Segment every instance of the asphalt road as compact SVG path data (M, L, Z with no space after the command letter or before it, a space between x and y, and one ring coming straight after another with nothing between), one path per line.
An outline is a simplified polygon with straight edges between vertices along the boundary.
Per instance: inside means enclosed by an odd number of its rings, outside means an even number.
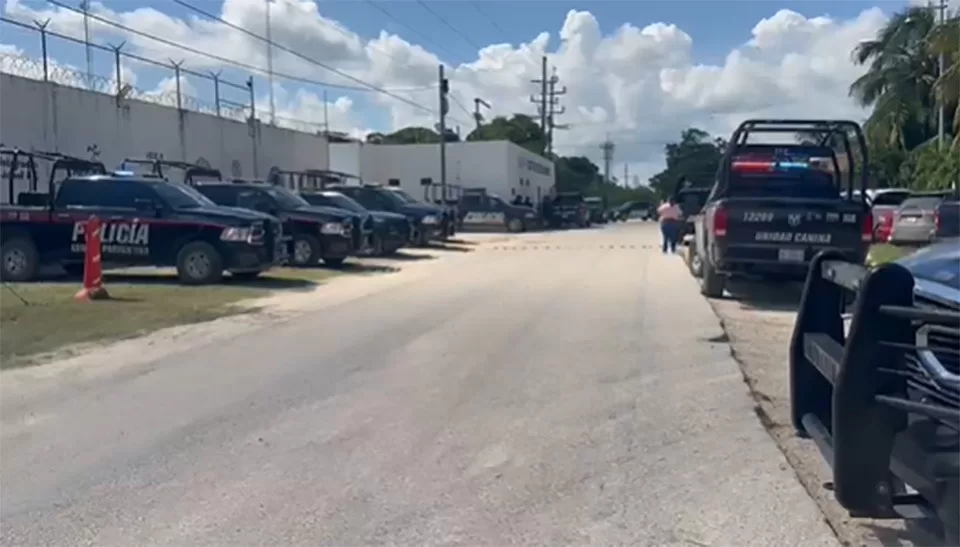
M0 464L0 544L11 545L460 545L557 544L602 545L837 545L835 538L759 421L716 319L678 257L660 254L653 225L633 223L594 230L523 236L507 242L487 243L390 277L395 280L301 317L226 341L222 340L79 384L41 376L36 396L20 396L2 381Z

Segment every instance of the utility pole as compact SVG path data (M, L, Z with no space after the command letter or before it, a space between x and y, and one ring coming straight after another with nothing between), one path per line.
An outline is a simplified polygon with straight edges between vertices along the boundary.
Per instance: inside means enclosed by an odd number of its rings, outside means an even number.
M90 38L89 9L89 0L82 0L80 6L83 11L84 44L85 48L87 89L92 91L93 87L93 67L92 52Z
M629 164L625 162L624 166L624 170L623 185L628 188L630 187L629 170Z
M615 144L610 140L609 133L606 139L600 146L603 155L604 171L604 183L610 183L610 169L615 148Z
M265 0L265 18L266 34L267 56L268 81L269 89L270 124L276 127L276 114L274 90L274 77L272 51L272 37L270 13L270 0Z
M942 151L944 149L945 131L945 115L944 102L941 98L939 102L938 113L938 149ZM940 0L938 8L939 12L939 24L941 29L945 28L945 15L947 8L946 0ZM941 49L938 59L938 77L942 78L945 70L945 55Z
M476 124L476 129L479 130L481 125L483 121L483 117L480 110L481 106L490 109L491 105L482 99L478 97L474 99L475 109L473 116Z
M440 135L440 179L442 200L446 201L447 197L446 176L446 129L445 118L449 109L449 105L447 97L449 90L449 81L445 78L444 67L441 63L438 70L439 82L439 122L438 127Z
M540 125L542 136L542 145L541 152L545 155L547 150L548 142L547 136L548 132L547 124L548 116L547 106L549 82L547 76L547 65L548 61L546 56L542 56L541 73L542 75L540 79L531 80L531 83L540 84L540 98L532 95L530 99L533 104L539 104L540 121Z
M556 74L556 69L554 68L553 73L550 79L549 88L548 114L547 121L548 125L547 138L547 154L552 156L553 150L553 133L555 129L561 130L569 128L567 125L559 125L555 123L555 116L561 115L565 113L565 105L558 108L559 100L557 97L567 93L567 89L565 86L558 90L556 86L560 79Z

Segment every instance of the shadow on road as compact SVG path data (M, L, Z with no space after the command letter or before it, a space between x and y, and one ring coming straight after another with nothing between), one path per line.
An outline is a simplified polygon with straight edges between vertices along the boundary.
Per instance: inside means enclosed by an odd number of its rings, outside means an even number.
M377 264L361 262L345 262L341 265L337 266L325 266L321 265L320 268L342 273L361 274L384 273L400 272L400 267L383 264Z
M436 258L435 256L414 254L411 254L403 252L394 252L396 253L381 256L371 257L371 258L379 260L400 261L415 261L432 260Z
M772 311L797 311L802 296L803 284L798 282L731 279L727 284L726 290L729 295L729 299L737 301L745 308Z
M939 547L945 544L943 539L938 539L937 532L924 527L923 523L918 521L905 521L906 530L888 528L870 523L864 523L863 527L869 530L883 547Z
M270 290L310 290L318 284L316 279L284 277L272 277L268 271L260 276L248 279L237 278L226 274L219 285L231 287L245 287ZM158 285L181 286L176 274L161 273L151 274L136 274L112 273L106 272L104 276L104 284L108 287L115 283L135 285ZM56 282L73 283L78 283L78 279L61 279Z
M424 248L432 250L442 251L465 252L471 252L475 249L465 247L461 247L453 245L433 243L431 243Z
M459 245L466 245L470 246L477 245L477 242L458 239L450 239L446 240L446 244Z

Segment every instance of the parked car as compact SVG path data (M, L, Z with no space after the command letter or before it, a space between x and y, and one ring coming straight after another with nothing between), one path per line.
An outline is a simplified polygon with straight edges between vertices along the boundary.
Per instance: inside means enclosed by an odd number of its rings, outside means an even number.
M889 237L892 227L895 214L900 205L910 196L910 191L906 189L900 189L890 188L888 189L878 189L867 192L867 202L870 206L874 219L874 240L877 242L885 242Z
M946 198L938 205L934 215L936 228L935 239L939 241L945 239L960 237L960 195L955 192Z
M858 123L842 120L747 120L736 129L723 156L717 178L701 214L696 217L694 254L702 262L701 293L710 297L722 296L727 278L738 276L777 279L803 278L814 255L824 248L839 249L853 262L862 262L873 239L873 218L863 198L841 198L840 191L843 177L836 152L829 146L798 144L753 144L748 141L753 134L819 133L822 144L841 137L845 144L847 191L851 191L858 174L857 165L867 165L867 151L862 131ZM866 186L867 174L864 168L858 173L861 192ZM856 148L849 146L850 133L859 141ZM822 168L824 159L834 168ZM860 157L854 162L854 149Z
M371 211L383 211L405 215L412 225L411 235L413 244L419 246L425 246L431 241L444 241L448 236L447 223L454 221L449 219L442 208L419 202L410 196L400 188L382 186L378 184L365 183L354 185L328 185L327 190L336 191L350 197Z
M36 175L36 159L52 160L48 192L21 192L15 205L0 205L0 255L3 279L13 281L30 281L37 277L43 265L58 264L71 274L82 274L86 247L84 237L86 222L94 214L103 220L101 248L103 266L174 266L180 281L185 284L206 284L219 282L225 270L235 277L254 277L287 259L279 219L263 213L219 206L184 184L127 172L106 174L103 164L64 156L5 151L3 155L12 158L8 175L12 189L14 173L21 168ZM61 169L67 176L61 180L54 177Z
M830 250L816 257L811 264L790 347L790 393L792 420L798 434L812 439L833 471L832 489L838 502L855 518L890 519L919 519L922 527L939 535L938 545L960 545L960 301L960 239L924 248L893 263L869 269ZM849 329L844 329L844 302L855 302Z
M926 245L934 241L937 231L936 213L939 206L950 193L949 191L941 191L937 192L923 192L913 193L905 200L901 204L894 214L887 242L895 245L916 246Z
M412 228L409 220L404 215L381 211L371 211L353 199L339 192L329 191L300 192L301 197L312 205L341 209L355 214L370 215L374 222L371 247L371 254L377 256L390 255L405 246L410 242Z

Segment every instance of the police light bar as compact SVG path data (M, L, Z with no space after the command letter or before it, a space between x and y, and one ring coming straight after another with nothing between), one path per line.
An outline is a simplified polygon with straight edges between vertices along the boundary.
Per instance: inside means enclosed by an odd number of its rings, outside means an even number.
M758 161L753 160L749 161L734 161L731 165L731 171L738 173L751 174L757 174L787 171L806 170L810 169L809 163L805 162L783 161Z

